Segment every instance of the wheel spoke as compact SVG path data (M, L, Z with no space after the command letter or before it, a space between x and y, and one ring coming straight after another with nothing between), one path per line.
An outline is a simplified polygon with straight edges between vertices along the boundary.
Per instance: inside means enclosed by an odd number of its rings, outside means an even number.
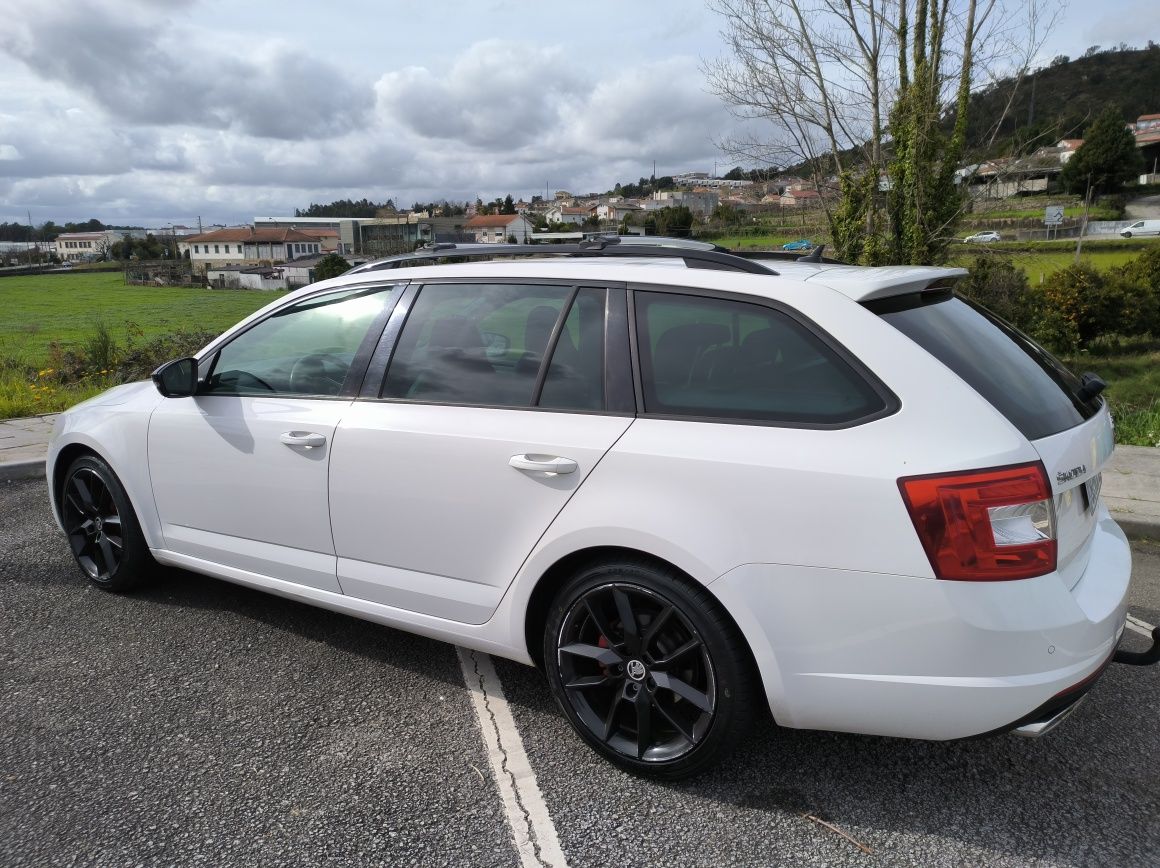
M672 727L691 744L695 743L694 733L666 710L661 702L653 696L653 703L655 710L659 712Z
M107 537L103 535L98 538L98 543L102 559L104 561L105 571L111 574L116 566L116 560L111 546Z
M642 639L642 649L646 652L659 631L673 614L674 610L673 606L665 606L650 623Z
M560 652L575 656L591 659L606 665L619 664L623 659L619 653L612 648L606 648L585 643L571 643L559 648Z
M653 702L647 691L643 688L638 691L634 701L636 714L637 736L637 758L642 760L646 751L652 744L652 710Z
M121 537L117 536L113 536L107 533L106 533L104 538L108 540L109 543L116 547L119 551L123 550L123 541Z
M639 655L641 651L641 646L637 623L631 607L631 603L627 594L623 589L617 587L612 590L613 597L621 623L625 646L630 654Z
M655 660L654 665L658 667L665 667L669 666L678 659L693 650L701 647L701 641L694 636L678 648L667 655Z
M95 514L96 508L90 489L82 479L79 473L72 477L70 484L74 491L80 499L81 504L80 509L82 513L90 515Z
M119 530L121 527L121 519L119 515L115 513L103 518L103 524L107 527L112 526Z
M598 606L593 604L592 595L588 595L584 600L585 607L597 629L611 645L622 643L616 642L608 620Z
M653 672L652 674L659 688L667 689L683 699L691 703L703 712L712 712L713 704L708 695L698 690L686 682L680 679L663 672Z
M609 676L601 674L602 675L580 676L563 685L567 689L585 689L614 683L618 680Z
M623 698L623 693L619 690L614 694L603 721L603 730L601 734L602 741L606 742L611 738L615 731L615 724L619 705Z
M66 530L66 532L69 536L76 534L88 534L92 526L92 519L85 519L82 523L77 524Z

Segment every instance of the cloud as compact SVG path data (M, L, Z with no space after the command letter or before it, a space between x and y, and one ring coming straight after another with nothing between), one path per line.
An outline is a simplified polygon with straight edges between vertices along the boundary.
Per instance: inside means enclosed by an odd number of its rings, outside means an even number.
M83 93L113 117L133 124L186 125L215 129L234 129L249 135L280 139L299 139L340 134L357 126L374 103L370 86L352 83L332 64L275 41L257 42L248 56L240 57L220 51L212 44L191 44L190 34L160 14L163 7L157 4L114 4L97 0L77 0L68 4L30 4L9 18L0 34L0 50L25 64L34 75Z
M695 56L682 55L651 63L618 53L611 62L592 62L587 50L508 40L484 40L396 68L363 68L361 83L302 45L246 37L244 30L214 31L222 6L203 8L132 0L114 6L104 0L76 0L64 10L58 5L12 14L0 34L0 220L32 210L36 219L174 220L243 221L339 198L393 199L397 202L473 199L567 188L582 193L649 174L654 159L661 174L710 166L730 117L704 89ZM264 19L261 10L237 7L252 22Z
M443 76L419 66L385 74L375 86L381 113L424 138L447 140L477 148L518 147L531 142L561 121L561 114L586 87L585 79L576 71L576 64L558 49L547 49L490 39L471 45Z

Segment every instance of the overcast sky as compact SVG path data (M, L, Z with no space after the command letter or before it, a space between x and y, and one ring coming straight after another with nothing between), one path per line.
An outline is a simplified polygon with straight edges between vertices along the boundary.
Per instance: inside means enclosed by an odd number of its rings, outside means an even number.
M720 23L701 0L588 0L581 4L497 0L423 4L365 0L310 4L267 0L65 0L43 3L9 1L0 30L0 220L82 220L93 216L110 223L242 222L344 197L411 202L543 193L544 189L599 190L650 174L654 159L658 175L726 167L716 144L736 123L708 91L698 64L721 53ZM1068 10L1043 53L1077 56L1089 45L1160 40L1155 0L1104 0Z

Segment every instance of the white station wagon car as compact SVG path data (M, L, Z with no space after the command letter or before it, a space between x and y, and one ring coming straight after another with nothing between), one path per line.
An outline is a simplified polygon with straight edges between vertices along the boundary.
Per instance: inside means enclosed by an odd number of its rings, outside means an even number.
M1100 500L1100 473L1113 448L1113 425L1096 377L1077 378L1028 338L953 291L962 269L849 267L820 261L753 261L713 250L608 243L548 249L486 246L509 259L470 261L480 249L449 246L372 264L279 298L191 357L77 406L59 417L47 462L53 507L83 572L99 587L126 591L149 577L157 561L541 667L566 718L592 747L625 768L672 778L697 772L722 757L767 707L779 726L943 740L1011 730L1038 735L1066 716L1111 660L1152 663L1160 653L1116 651L1125 621L1131 550ZM468 262L420 265L450 255Z

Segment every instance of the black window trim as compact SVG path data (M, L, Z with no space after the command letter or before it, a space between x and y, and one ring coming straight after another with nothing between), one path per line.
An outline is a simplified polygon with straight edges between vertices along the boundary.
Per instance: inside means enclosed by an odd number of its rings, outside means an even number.
M627 316L619 316L629 308L625 282L592 279L576 280L528 277L509 277L496 274L492 276L436 277L410 283L396 305L377 345L356 400L376 403L482 409L489 409L625 417L636 417L635 403L625 394L626 378L613 376L610 361L632 358L628 345L632 335L623 332L613 347L610 332L615 323L627 323ZM539 401L552 355L572 305L582 289L593 288L605 291L604 408L599 410L521 405L477 403L457 403L385 397L382 393L400 336L420 291L429 286L466 284L552 286L569 287L571 291L554 328L538 373L533 399ZM615 308L619 293L619 311Z
M628 288L628 304L630 319L630 339L638 418L729 425L745 425L792 429L821 430L843 430L861 426L895 414L901 409L901 401L887 385L840 342L812 320L793 307L763 296L697 287L631 283ZM840 422L798 422L696 414L692 415L651 412L645 410L636 317L636 292L692 296L702 298L712 298L765 307L784 315L805 329L849 366L874 392L882 401L882 408L853 419Z
M313 293L289 299L260 318L248 323L241 330L225 332L210 343L198 357L199 377L197 396L219 397L274 398L278 399L348 401L358 397L359 387L365 377L368 363L392 312L408 287L409 281L404 279L349 284L337 287L328 287ZM387 298L383 308L372 321L353 358L339 393L335 395L317 395L287 392L254 393L250 392L203 392L202 388L216 368L222 349L257 326L299 304L324 298L328 295L347 293L363 289L366 295L376 291L386 292ZM210 364L203 374L200 367L208 360Z

